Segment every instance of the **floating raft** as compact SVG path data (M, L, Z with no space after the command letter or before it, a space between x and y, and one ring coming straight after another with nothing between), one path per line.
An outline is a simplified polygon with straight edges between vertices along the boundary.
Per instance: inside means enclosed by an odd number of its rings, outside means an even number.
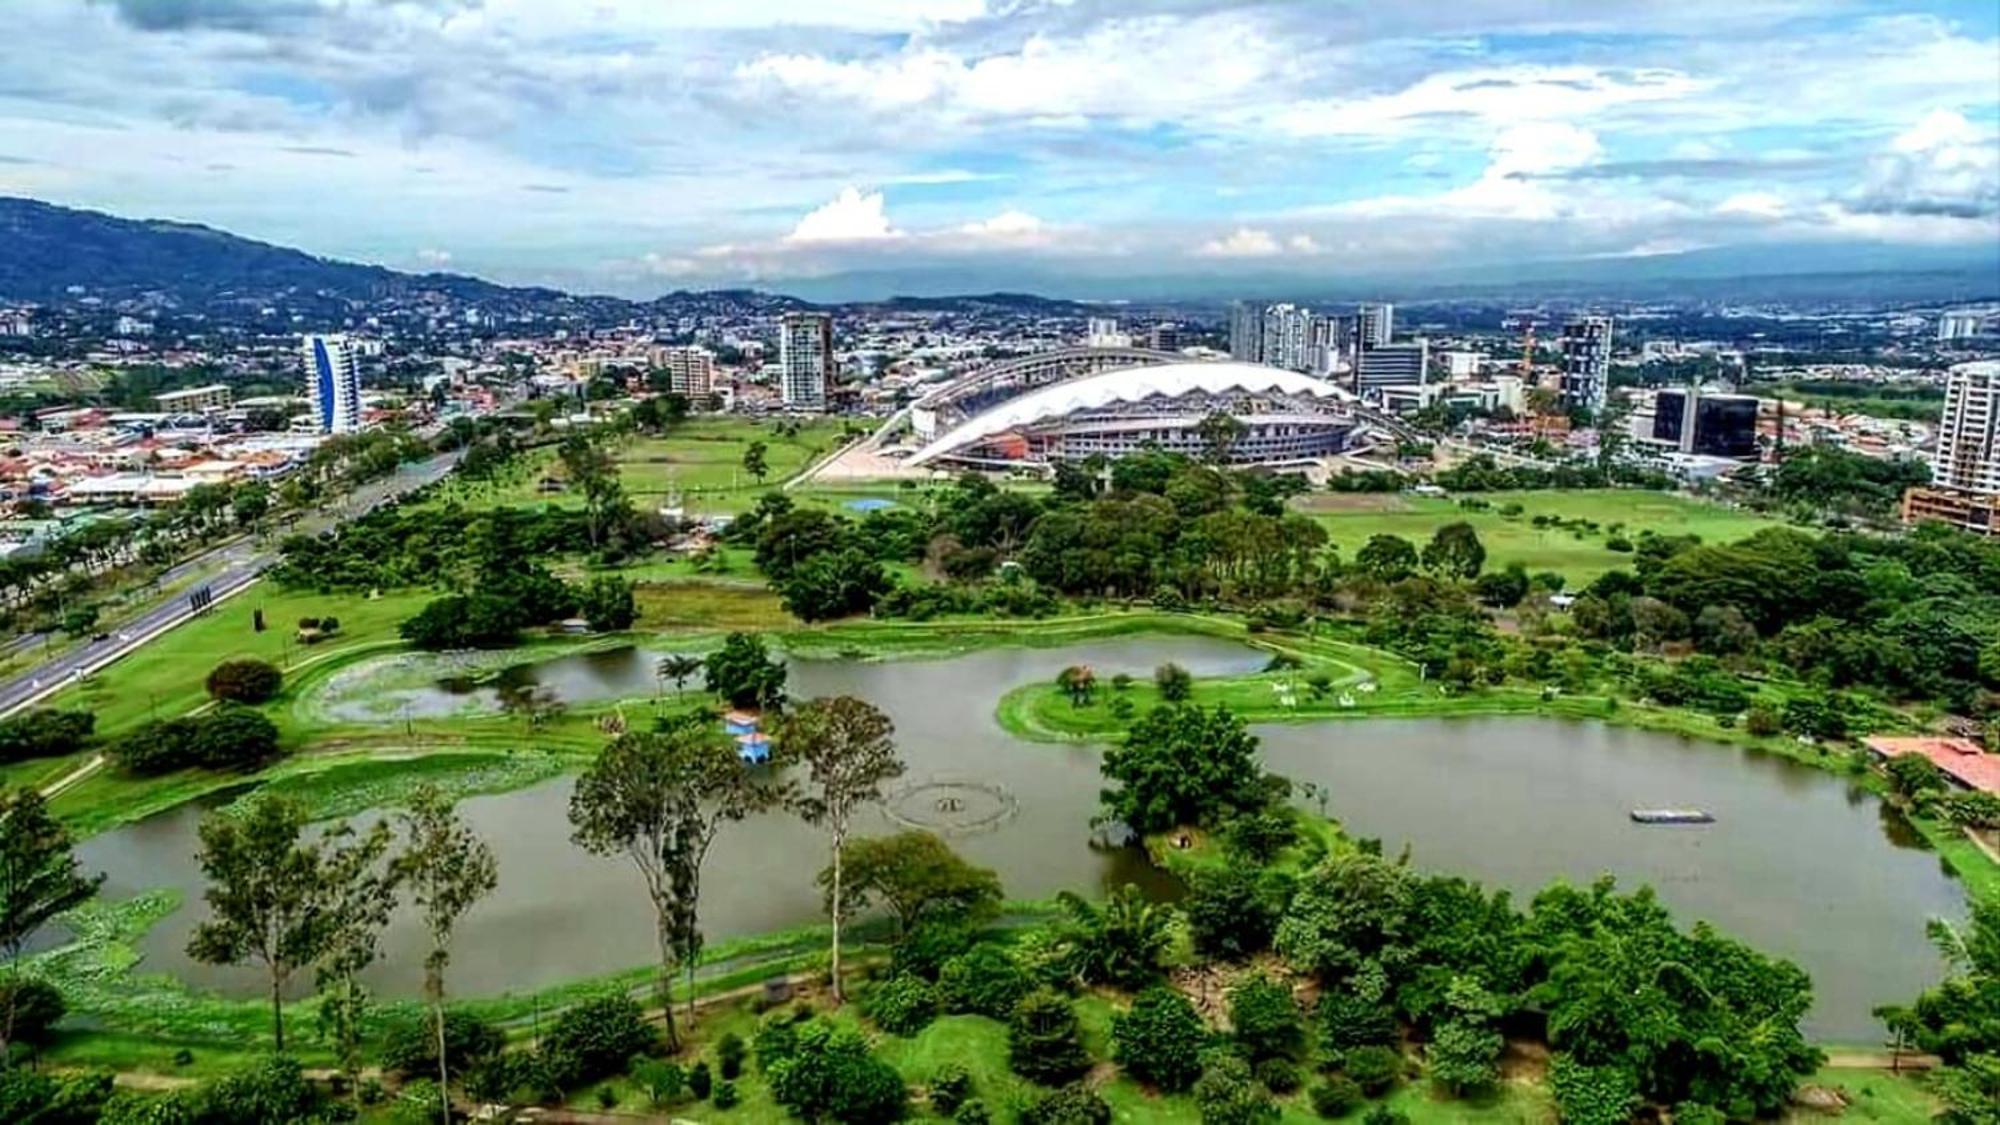
M1635 809L1630 812L1630 819L1636 823L1650 825L1705 824L1714 822L1715 817L1707 811L1695 809Z

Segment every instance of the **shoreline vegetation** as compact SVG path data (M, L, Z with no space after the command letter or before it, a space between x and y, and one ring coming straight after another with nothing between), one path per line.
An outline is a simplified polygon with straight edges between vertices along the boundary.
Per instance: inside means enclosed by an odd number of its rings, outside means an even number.
M1874 773L1854 773L1846 753L1823 753L1786 736L1756 737L1699 712L1597 696L1543 694L1505 687L1445 695L1400 656L1332 636L1257 630L1233 617L1151 611L1108 611L1047 619L1027 629L1006 621L865 622L771 632L770 639L785 654L800 659L921 660L1008 646L1048 648L1140 635L1194 635L1237 641L1298 663L1278 670L1193 680L1191 702L1224 705L1250 723L1533 715L1628 726L1752 749L1844 775L1881 796L1886 790ZM197 800L236 790L279 793L303 801L315 820L394 806L419 785L432 784L457 797L512 791L586 768L604 739L596 720L620 710L658 706L663 699L647 697L577 703L552 724L529 733L510 716L334 724L320 731L292 725L289 734L312 739L306 748L255 774L170 777L147 784L143 792L67 812L78 831L105 831ZM234 1036L253 1042L266 1012L260 1001L217 997L139 967L136 943L148 927L181 905L173 892L151 891L117 902L91 901L67 918L77 940L29 959L33 968L76 986L71 1009L95 1026L67 1037L51 1057L61 1065L101 1065L112 1061L137 1070L197 1077L244 1060L225 1048ZM1011 734L1032 742L1104 744L1117 738L1126 726L1104 703L1078 708L1051 681L1020 684L1003 696L992 718ZM698 995L742 987L772 975L809 970L824 926L721 943L703 955ZM521 994L467 998L464 1007L507 1025L539 1012L543 1018L605 988L642 991L650 970L642 966ZM547 638L481 662L490 669L637 644L662 651L701 652L720 643L719 633ZM270 707L296 725L335 673L403 655L395 646L368 642L321 655ZM1969 898L2000 900L2000 868L1947 825L1910 815L1909 822L1960 878ZM1191 862L1186 854L1155 847L1155 859L1169 869ZM1136 681L1126 690L1143 703L1159 690L1150 681ZM199 1048L194 1069L171 1062L182 1047ZM390 1001L381 1018L416 1011L415 1001ZM1283 705L1273 684L1292 684L1293 706ZM1010 906L1023 913L1046 912L1048 903ZM1319 693L1304 685L1317 674L1330 681ZM323 1059L309 1046L301 1057L309 1066Z

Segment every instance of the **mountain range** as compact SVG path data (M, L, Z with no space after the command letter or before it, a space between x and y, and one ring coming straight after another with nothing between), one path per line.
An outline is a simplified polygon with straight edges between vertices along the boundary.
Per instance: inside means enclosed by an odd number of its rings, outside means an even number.
M1274 271L1270 276L1165 274L1141 280L1074 269L1057 272L1022 264L1003 273L950 269L845 274L788 282L789 294L736 291L677 292L646 302L571 294L545 287L504 286L461 274L409 272L316 256L191 223L129 219L30 199L0 196L0 299L61 306L88 295L108 303L145 298L191 311L281 305L291 312L341 314L359 305L429 294L480 304L497 312L534 308L616 316L708 299L750 306L855 305L1076 313L1089 302L1210 304L1237 297L1321 300L1450 298L1507 300L1535 297L1694 301L1967 301L2000 296L2000 251L1993 247L1904 248L1849 245L1713 249L1650 257L1525 262L1505 270L1454 270L1318 280Z

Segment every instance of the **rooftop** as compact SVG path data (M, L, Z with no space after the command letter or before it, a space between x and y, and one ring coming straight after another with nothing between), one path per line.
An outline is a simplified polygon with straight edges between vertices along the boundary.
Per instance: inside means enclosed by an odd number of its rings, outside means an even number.
M1969 739L1949 737L1875 737L1865 739L1865 745L1873 752L1888 759L1913 752L1925 756L1958 783L1970 789L2000 795L2000 754L1986 753L1978 743Z

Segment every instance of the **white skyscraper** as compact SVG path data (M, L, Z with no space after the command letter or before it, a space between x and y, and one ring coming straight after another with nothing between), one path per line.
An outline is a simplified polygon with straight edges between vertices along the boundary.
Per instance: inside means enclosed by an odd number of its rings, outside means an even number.
M1988 495L2000 494L2000 361L1984 361L1955 365L1948 374L1944 408L1938 434L1934 480L1943 487Z
M1985 315L1979 310L1969 309L1947 311L1941 314L1938 321L1937 339L1941 342L1950 342L1977 336L1981 331Z
M798 409L820 411L825 409L833 359L832 320L830 314L809 312L791 312L783 315L780 334L780 363L782 375L782 395L784 404Z
M1594 413L1604 410L1608 385L1609 363L1613 331L1612 318L1604 316L1586 316L1573 319L1564 325L1560 339L1561 359L1560 390L1561 404L1565 410L1588 409Z
M1393 336L1393 303L1362 303L1357 311L1358 348L1363 349L1389 345Z
M1095 348L1131 347L1132 341L1130 334L1122 331L1116 318L1100 318L1092 317L1087 321L1086 346Z
M320 432L334 434L354 432L360 428L361 415L358 349L348 336L334 335L304 335L301 346L307 396Z
M1230 352L1232 360L1249 363L1263 362L1263 314L1258 306L1240 301L1231 304L1229 324Z
M657 350L655 364L667 373L667 390L693 398L707 396L713 389L714 361L710 352L699 346L669 346Z

